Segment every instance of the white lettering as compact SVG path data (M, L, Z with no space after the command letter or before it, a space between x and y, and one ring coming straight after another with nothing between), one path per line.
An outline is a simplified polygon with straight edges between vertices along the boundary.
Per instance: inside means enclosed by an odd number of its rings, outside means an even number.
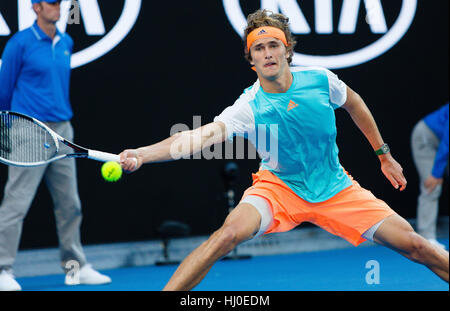
M365 0L365 5L367 13L367 15L366 20L370 27L372 32L375 33L379 34L386 33L387 31L387 27L385 18L380 0Z
M265 305L269 305L269 296L264 297L262 296L225 296L224 299L224 305L226 306L230 306L233 308L244 305L244 306Z
M209 310L212 306L214 302L214 298L206 298L198 297L200 298L191 297L188 294L187 298L181 298L180 303L180 305L185 306L208 306L208 308Z
M366 274L365 280L367 284L371 285L372 284L380 284L380 265L378 261L374 260L370 260L365 264L366 269L371 269Z
M6 36L10 35L11 32L8 26L1 13L0 14L0 36Z
M79 2L80 10L83 20L86 31L88 35L105 35L105 28L99 6L98 1L86 0L78 0Z
M32 8L31 0L19 0L18 3L18 12L19 30L22 30L31 26L36 18L36 14L34 12Z
M311 30L300 8L295 0L261 0L261 7L269 10L275 13L281 13L289 17L290 21L291 31L294 33L303 34L307 34L311 32Z
M201 116L194 116L193 119L193 129L197 129L197 128L201 127ZM191 137L193 140L193 146L201 146L202 142L202 137L199 135L193 135L195 136ZM202 153L200 149L200 152L193 154L193 159L201 159L202 157Z
M383 36L374 42L358 50L338 55L311 55L294 52L292 65L309 66L322 66L330 69L351 67L371 60L379 56L387 51L391 48L402 38L409 28L414 18L417 6L417 0L403 0L399 16L391 28L388 31L382 7L380 0L364 0L365 7L367 12L366 19L372 32L378 34L383 34ZM269 9L275 12L280 11L290 18L291 30L294 34L305 34L310 32L309 27L301 11L297 1L289 0L261 0L261 7ZM356 29L360 4L361 0L344 0L341 10L338 26L338 32L342 34L353 34ZM246 26L246 18L240 6L240 0L222 0L225 10L230 22L235 30L242 38L244 34L244 30ZM319 33L329 33L332 29L331 1L325 0L316 0L316 12L316 26L315 30Z
M88 35L105 35L105 28L97 0L77 0L79 4L79 8L81 13L86 31ZM19 18L19 30L22 30L31 26L34 22L36 18L36 15L32 9L31 0L19 0L18 4ZM70 9L72 5L71 1L65 1L61 3L61 15L60 19L57 23L58 31L65 32L69 16Z
M260 305L269 305L269 296L266 296L265 299L261 296L260 297Z
M225 141L225 157L224 157L222 144L215 143L222 134L219 128L213 127L209 129L201 128L200 131L193 131L201 127L201 116L193 116L193 130L190 130L188 125L179 123L172 126L169 135L171 136L180 133L170 145L170 155L173 160L184 159L201 159L211 160L212 159L257 159L257 153L260 152L261 158L265 159L266 165L274 169L278 168L278 124L258 124L257 129L251 132L246 135L247 139L238 135L235 140L236 150L232 141ZM259 145L256 150L254 144Z
M68 15L67 24L71 25L74 24L80 25L80 8L79 4L77 0L71 0L71 4L70 9L68 12L69 17Z
M71 1L62 1L60 5L60 11L61 15L59 20L56 24L57 27L59 31L63 33L66 31L66 27L68 23L71 4ZM36 18L36 15L33 15L33 16L29 22L30 26Z
M190 148L191 141L190 137L187 142L186 144L186 137L187 136L182 134L171 144L170 149L170 154L173 160L177 160L182 158L183 156L183 159L189 158L190 154L189 152ZM184 134L188 131L189 131L189 127L187 125L183 124L179 123L181 124L176 124L172 126L170 132L170 136L172 136L179 132L184 132Z
M78 0L79 8L78 6L71 10L72 5L72 1L65 1L61 3L61 17L57 24L58 30L64 33L68 23L73 23L78 24L78 10L81 14L87 35L94 36L104 35L98 42L83 50L73 54L71 61L71 67L74 68L84 65L102 56L107 53L122 41L127 35L134 25L136 21L140 11L142 0L125 0L121 16L109 33L105 34L106 32L99 5L97 0ZM22 30L29 27L34 23L36 16L32 8L31 0L18 0L18 29ZM0 36L6 36L11 34L9 27L0 13Z
M360 4L361 0L344 0L339 21L338 32L344 34L351 34L355 32L357 23ZM364 0L365 8L367 13L366 20L369 25L372 32L378 34L387 33L387 27L382 7L380 0Z
M227 305L234 305L233 302L233 296L227 297L226 295L224 298L224 304Z
M315 0L315 14L316 32L320 34L329 34L333 32L333 19L332 0Z
M139 15L142 0L125 0L123 11L118 21L111 31L107 34L99 41L93 45L73 55L71 63L72 68L76 68L92 61L102 56L107 53L121 42L127 35L134 25Z
M338 32L342 34L351 34L355 32L356 27L359 8L360 4L360 0L344 0L341 11L338 28Z
M66 262L65 267L67 270L66 277L66 281L67 283L72 285L76 285L80 283L80 265L78 261L74 260L70 260Z
M258 124L256 134L257 149L262 159L266 159L266 165L273 169L278 168L278 124L270 124L268 132L265 124ZM268 142L269 146L266 146Z
M219 128L213 128L208 132L203 132L206 130L202 130L202 136L204 137L208 137L208 138L204 143L204 145L208 146L209 145L210 147L203 149L201 153L202 153L204 159L208 160L215 159L221 159L222 157L222 144L217 144L213 145L216 140L216 136L217 137L221 134ZM211 148L215 150L211 152ZM194 159L196 159L195 156Z

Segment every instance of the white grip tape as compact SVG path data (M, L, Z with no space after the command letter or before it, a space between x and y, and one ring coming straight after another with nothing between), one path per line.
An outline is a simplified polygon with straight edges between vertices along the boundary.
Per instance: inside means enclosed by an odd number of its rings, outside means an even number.
M88 156L91 160L92 159L104 162L112 161L120 163L120 156L115 154L108 153L94 150L89 150L88 152Z

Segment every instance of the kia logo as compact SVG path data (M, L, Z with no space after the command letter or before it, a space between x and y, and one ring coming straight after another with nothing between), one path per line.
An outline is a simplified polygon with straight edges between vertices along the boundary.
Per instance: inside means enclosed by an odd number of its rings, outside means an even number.
M267 9L275 13L281 13L289 17L290 21L291 32L297 36L306 35L314 31L317 35L328 35L335 32L341 35L350 35L355 32L361 3L364 3L364 8L366 13L363 17L369 26L372 33L381 36L376 41L356 50L336 55L313 55L294 52L292 65L309 66L320 66L332 69L355 66L369 61L381 55L393 47L405 34L409 28L414 18L418 0L402 0L400 12L393 25L388 30L387 27L381 0L343 0L337 29L333 29L333 0L314 0L314 19L315 25L310 25L306 19L301 9L301 1L291 0L261 0L261 8ZM239 0L223 0L224 10L234 30L243 38L246 25L246 17L243 12Z
M84 27L88 36L102 36L100 40L86 48L73 54L71 60L71 67L74 68L84 65L101 57L110 51L122 41L126 37L133 27L139 15L141 7L141 0L124 0L124 4L121 15L116 23L110 31L106 33L100 8L97 0L78 0L76 1L63 1L61 4L61 18L57 24L58 30L64 33L69 19L72 18L70 10L74 10L74 5L79 12L76 11L83 21ZM29 27L34 23L36 16L32 8L31 0L18 0L18 13L19 31ZM2 15L5 12L0 12L0 36L10 36L11 32L6 21Z

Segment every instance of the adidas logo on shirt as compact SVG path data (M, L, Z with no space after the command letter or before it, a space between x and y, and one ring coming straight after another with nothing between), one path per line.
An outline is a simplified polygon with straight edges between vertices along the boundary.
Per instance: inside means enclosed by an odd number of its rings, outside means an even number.
M288 105L287 111L289 111L298 106L298 104L297 104L291 100L290 101Z

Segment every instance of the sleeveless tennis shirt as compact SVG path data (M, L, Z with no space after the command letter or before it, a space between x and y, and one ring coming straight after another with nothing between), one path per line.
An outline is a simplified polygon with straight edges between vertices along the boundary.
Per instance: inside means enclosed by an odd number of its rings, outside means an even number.
M350 178L345 173L339 161L336 140L337 133L334 110L344 104L346 100L346 85L333 73L326 69L318 67L295 67L291 69L293 81L289 89L284 93L268 93L263 90L258 80L250 87L246 89L233 105L228 107L218 116L214 117L214 122L220 121L225 124L228 140L232 140L234 136L242 136L247 138L255 147L261 159L261 169L269 170L289 186L298 196L307 201L315 203L325 201L344 189L352 185Z

